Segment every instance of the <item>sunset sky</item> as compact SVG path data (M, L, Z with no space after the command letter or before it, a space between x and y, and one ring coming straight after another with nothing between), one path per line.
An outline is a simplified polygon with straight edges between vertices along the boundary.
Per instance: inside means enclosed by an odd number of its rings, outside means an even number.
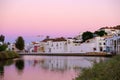
M6 36L6 41L12 41L16 39L20 35L24 37L26 41L30 41L39 39L41 37L37 38L37 35L42 35L43 37L47 35L54 37L67 36L74 36L78 34L80 33L78 32L90 31L94 31L100 28L100 27L111 26L115 26L120 24L120 0L0 0L0 34L2 34Z

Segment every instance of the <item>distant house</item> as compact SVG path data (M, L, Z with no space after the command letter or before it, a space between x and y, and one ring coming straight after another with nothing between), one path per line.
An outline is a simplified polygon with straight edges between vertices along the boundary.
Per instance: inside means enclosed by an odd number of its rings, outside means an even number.
M41 42L33 42L31 43L26 45L25 48L26 51L32 53L32 52L36 52L43 53L44 51L43 44L42 46Z
M20 51L15 47L15 43L10 43L12 44L9 44L7 49L11 51Z
M120 34L115 34L115 35L106 39L106 46L107 52L109 52L115 54L119 53L120 55Z
M78 35L74 37L76 39L81 42L83 41L82 38L82 34L84 33L79 33Z

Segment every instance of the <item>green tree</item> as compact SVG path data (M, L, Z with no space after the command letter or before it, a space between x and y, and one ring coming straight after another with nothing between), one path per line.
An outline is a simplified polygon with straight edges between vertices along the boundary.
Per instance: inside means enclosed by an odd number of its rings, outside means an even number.
M0 35L0 41L4 43L5 37L4 35Z
M1 45L0 46L0 51L5 51L7 47L7 45L5 44Z
M24 43L24 39L20 36L19 36L16 41L15 45L17 49L22 50L24 49L25 44Z
M100 31L95 31L94 34L98 35L96 36L101 36L101 37L108 34L104 31L102 30Z
M84 42L89 39L93 38L93 33L89 31L87 31L83 33L82 36L83 42Z

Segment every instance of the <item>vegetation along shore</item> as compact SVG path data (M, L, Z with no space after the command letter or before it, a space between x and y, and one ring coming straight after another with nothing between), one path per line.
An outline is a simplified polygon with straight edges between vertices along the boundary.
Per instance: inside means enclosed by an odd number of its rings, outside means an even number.
M18 58L19 56L20 55L13 51L2 51L4 52L0 52L0 60L5 60L9 59Z
M109 60L104 62L96 63L95 66L94 64L92 68L84 69L83 68L83 72L79 75L80 76L75 79L78 80L119 80L120 78L120 55L117 55L115 56Z
M4 42L5 38L5 36L4 35L0 35L0 60L5 60L9 59L18 58L19 56L19 55L16 51L12 50L9 50L8 47L10 45L9 41L8 43ZM18 51L22 51L24 48L24 41L22 37L20 35L16 41L15 45L18 50Z

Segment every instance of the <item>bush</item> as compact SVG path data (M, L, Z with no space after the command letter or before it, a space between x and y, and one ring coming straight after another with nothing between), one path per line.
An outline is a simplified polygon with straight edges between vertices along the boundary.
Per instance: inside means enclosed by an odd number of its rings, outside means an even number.
M84 69L82 74L79 74L81 75L77 78L75 79L78 80L119 80L120 78L120 55L118 55L114 57L113 58L106 62L103 62L95 64L92 68L86 69Z
M3 51L5 52L0 52L0 60L8 59L13 58L19 57L19 56L16 52L10 51Z
M82 39L84 43L85 41L94 37L92 32L88 31L84 32L82 35Z
M1 45L0 46L0 51L5 51L7 47L7 45L5 44Z

